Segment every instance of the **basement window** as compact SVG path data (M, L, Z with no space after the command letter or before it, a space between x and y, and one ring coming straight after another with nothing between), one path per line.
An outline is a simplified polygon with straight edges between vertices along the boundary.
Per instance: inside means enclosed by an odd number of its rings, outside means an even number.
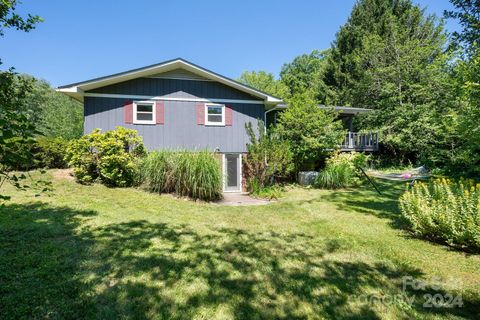
M136 124L155 124L155 102L153 101L141 101L137 102L134 102L133 109L133 123Z
M205 124L207 125L218 126L224 126L225 124L225 106L221 104L205 104Z

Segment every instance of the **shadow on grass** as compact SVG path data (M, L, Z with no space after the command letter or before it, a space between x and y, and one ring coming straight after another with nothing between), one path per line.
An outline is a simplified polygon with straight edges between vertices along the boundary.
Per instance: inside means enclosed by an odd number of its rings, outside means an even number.
M0 310L6 318L95 318L106 319L127 318L144 319L148 318L189 319L193 318L284 319L327 318L347 319L388 317L384 310L396 309L394 314L409 317L438 315L471 317L480 307L478 300L466 300L464 308L445 309L423 308L425 291L409 289L405 293L415 299L411 306L400 302L383 308L379 301L367 302L364 295L391 296L401 294L404 277L422 278L421 270L408 267L394 267L379 263L368 264L348 257L340 258L347 248L342 243L332 240L328 241L303 233L285 234L273 232L254 233L230 228L200 231L188 226L153 223L142 220L88 228L80 222L96 213L37 205L25 206L10 205L0 209L1 291Z
M92 211L79 211L64 207L53 207L40 203L24 205L11 204L0 207L0 318L4 319L37 318L74 318L81 314L88 315L93 306L84 294L89 291L79 273L87 248L92 245L93 239L88 231L77 232L76 229L80 227L82 218L94 216L96 213Z
M363 185L356 188L334 192L317 200L322 201L327 200L337 205L339 209L354 212L358 212L375 216L384 219L388 219L393 227L403 229L407 227L405 220L402 218L399 207L399 198L406 188L405 182L382 180L375 179L375 182L383 195L378 194L371 185Z

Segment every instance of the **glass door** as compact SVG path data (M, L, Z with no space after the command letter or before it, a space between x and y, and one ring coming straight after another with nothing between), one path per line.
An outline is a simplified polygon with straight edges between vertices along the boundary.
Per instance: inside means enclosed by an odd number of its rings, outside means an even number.
M241 154L224 154L224 191L229 192L241 192Z

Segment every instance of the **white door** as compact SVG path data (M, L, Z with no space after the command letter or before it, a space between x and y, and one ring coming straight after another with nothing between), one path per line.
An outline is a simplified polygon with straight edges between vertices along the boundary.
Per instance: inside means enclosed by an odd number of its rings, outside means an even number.
M241 163L241 154L224 154L223 160L224 166L224 192L241 192L242 190L241 185L242 187Z

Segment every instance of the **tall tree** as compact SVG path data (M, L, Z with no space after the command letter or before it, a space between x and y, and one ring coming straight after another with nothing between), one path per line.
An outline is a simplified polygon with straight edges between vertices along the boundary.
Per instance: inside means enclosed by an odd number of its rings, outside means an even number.
M446 17L458 20L463 30L453 33L453 38L454 42L461 50L464 54L461 60L456 61L455 76L457 86L456 94L460 102L458 111L448 129L454 133L455 143L456 148L450 153L450 167L453 172L476 176L480 176L480 64L480 1L476 0L450 0L456 9L444 12Z
M238 81L256 89L277 97L283 98L287 97L288 89L283 83L276 79L272 73L268 73L264 71L244 71L241 75Z
M26 152L19 152L30 149L27 147L35 142L33 138L37 132L33 123L27 113L22 110L18 110L18 104L32 88L31 81L17 77L13 70L5 71L0 73L0 138L0 188L5 182L9 182L17 188L21 189L26 186L22 181L27 177L22 174L18 175L10 173L10 170L18 165L31 159L31 155ZM34 28L36 23L41 21L41 17L29 15L25 18L14 12L17 4L16 0L2 0L0 3L0 37L3 37L6 29L11 28L27 32ZM0 201L8 199L7 196L0 194ZM22 145L26 147L18 151L17 145Z
M462 27L462 30L453 32L453 39L456 44L464 47L466 53L473 54L476 50L480 49L480 0L450 0L456 10L445 10L444 14L446 18L456 19Z
M307 95L312 96L321 103L330 104L333 92L324 84L324 76L327 60L326 60L329 50L323 51L314 50L309 54L304 54L297 57L291 62L284 64L280 73L281 80L288 88L290 97L291 96L307 93Z
M365 116L362 122L362 128L381 130L381 140L388 151L399 159L412 160L427 160L442 131L442 124L437 121L443 115L447 113L452 100L452 83L449 73L450 53L445 51L446 37L441 21L433 15L427 16L421 8L412 4L411 0L361 0L356 3L346 24L339 31L333 44L325 80L337 93L337 103L354 106L374 108L374 111Z

